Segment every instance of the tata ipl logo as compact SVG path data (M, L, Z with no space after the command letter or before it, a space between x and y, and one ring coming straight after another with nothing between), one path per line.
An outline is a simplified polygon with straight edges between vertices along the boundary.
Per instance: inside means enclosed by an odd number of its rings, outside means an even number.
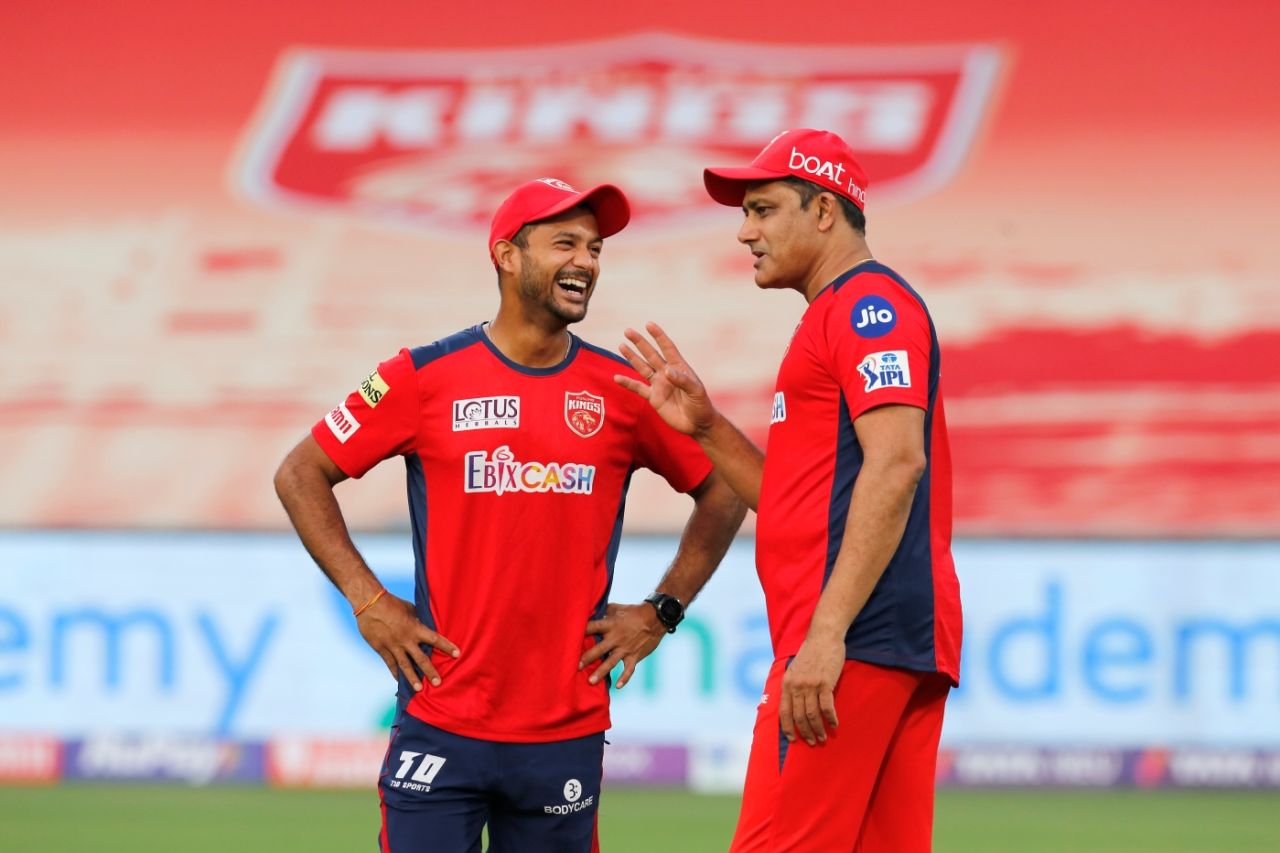
M632 233L723 213L702 188L701 172L708 163L748 163L778 132L793 126L831 130L849 143L874 183L876 203L919 197L946 184L970 151L980 122L988 110L1001 59L996 49L984 44L898 47L778 45L699 40L656 33L591 42L505 50L361 51L291 50L280 59L256 115L244 134L231 178L238 189L265 206L326 214L333 210L443 233L484 233L494 210L512 188L536 175L555 175L578 187L610 182L625 186L632 206ZM839 164L813 162L798 151L801 167L838 183L849 178ZM861 199L863 187L851 186L848 191Z
M900 388L911 387L911 380L908 355L905 350L895 350L868 354L860 364L858 369L864 380L864 391L869 392L895 387Z

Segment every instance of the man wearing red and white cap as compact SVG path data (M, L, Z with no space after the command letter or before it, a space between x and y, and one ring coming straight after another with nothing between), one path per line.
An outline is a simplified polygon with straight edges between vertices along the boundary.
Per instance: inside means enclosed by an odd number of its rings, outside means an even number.
M671 425L696 438L736 493L758 513L757 564L766 599L775 660L760 705L733 853L781 853L785 851L913 853L930 850L936 756L946 697L958 678L961 623L959 592L950 550L951 512L950 461L939 376L941 351L925 303L903 278L873 257L864 238L867 177L846 143L830 132L795 128L777 136L748 167L706 169L703 182L715 201L745 210L738 239L753 252L757 287L797 289L809 303L777 373L766 455L717 412L698 378L660 326L648 324L654 343L630 329L622 351L647 382L622 374L616 381L644 397Z
M495 319L385 360L287 456L276 476L277 491L304 545L351 604L361 633L399 681L398 711L381 777L381 851L451 853L478 851L486 824L491 852L585 853L598 849L596 830L610 674L621 661L619 688L679 620L726 550L746 511L694 442L665 425L649 405L618 387L612 378L627 362L578 338L567 327L583 319L596 285L603 241L625 227L630 213L624 194L608 184L580 193L560 180L545 178L520 185L494 214L488 247L499 277L500 305ZM352 544L332 487L395 455L405 457L416 569L414 603L388 595ZM637 467L648 467L694 498L694 509L673 563L644 605L607 604L630 474Z

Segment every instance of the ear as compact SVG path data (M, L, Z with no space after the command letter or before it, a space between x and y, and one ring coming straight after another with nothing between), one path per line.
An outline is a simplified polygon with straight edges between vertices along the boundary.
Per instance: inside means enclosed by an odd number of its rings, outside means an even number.
M507 240L498 240L493 247L493 254L499 271L509 274L516 274L520 271L521 257L521 252L518 246Z
M818 220L818 230L823 233L829 232L835 225L839 215L838 204L834 196L828 192L822 192L815 198L815 209Z

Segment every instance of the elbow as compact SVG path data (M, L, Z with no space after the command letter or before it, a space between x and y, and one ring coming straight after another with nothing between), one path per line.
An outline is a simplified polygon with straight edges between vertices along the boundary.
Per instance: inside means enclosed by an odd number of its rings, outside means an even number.
M277 469L273 478L273 484L277 495L281 502L287 504L288 499L300 490L307 478L307 462L300 452L299 448L294 448L282 461Z
M927 468L927 459L922 451L901 453L875 462L869 459L864 462L863 472L870 475L880 482L897 487L909 492L914 492L924 475Z
M296 467L289 456L281 462L274 475L273 480L274 489L279 499L283 502L291 491L296 477Z
M725 526L736 532L743 522L749 507L744 501L718 473L714 471L694 494L695 503L699 508L721 519Z
M927 469L927 459L922 451L912 455L901 462L904 477L910 484L912 488L916 487L923 477Z
M927 460L923 453L909 456L898 461L895 467L897 476L904 489L913 494L924 476L927 468Z

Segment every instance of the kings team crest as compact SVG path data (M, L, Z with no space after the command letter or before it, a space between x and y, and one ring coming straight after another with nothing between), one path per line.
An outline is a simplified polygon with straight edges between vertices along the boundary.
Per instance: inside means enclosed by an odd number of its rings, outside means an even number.
M506 193L533 175L553 174L576 186L613 181L628 188L633 227L680 227L692 217L723 214L701 185L706 163L747 161L784 127L816 127L836 132L848 141L871 177L874 203L916 197L947 184L968 153L991 98L1000 63L998 49L983 44L889 47L739 44L658 34L645 34L592 42L500 50L364 51L297 49L285 53L245 135L233 178L240 190L264 205L325 214L335 210L442 233L483 230Z
M602 428L605 417L604 398L582 391L580 392L566 392L564 416L566 424L575 433L581 437L586 438L593 436Z

